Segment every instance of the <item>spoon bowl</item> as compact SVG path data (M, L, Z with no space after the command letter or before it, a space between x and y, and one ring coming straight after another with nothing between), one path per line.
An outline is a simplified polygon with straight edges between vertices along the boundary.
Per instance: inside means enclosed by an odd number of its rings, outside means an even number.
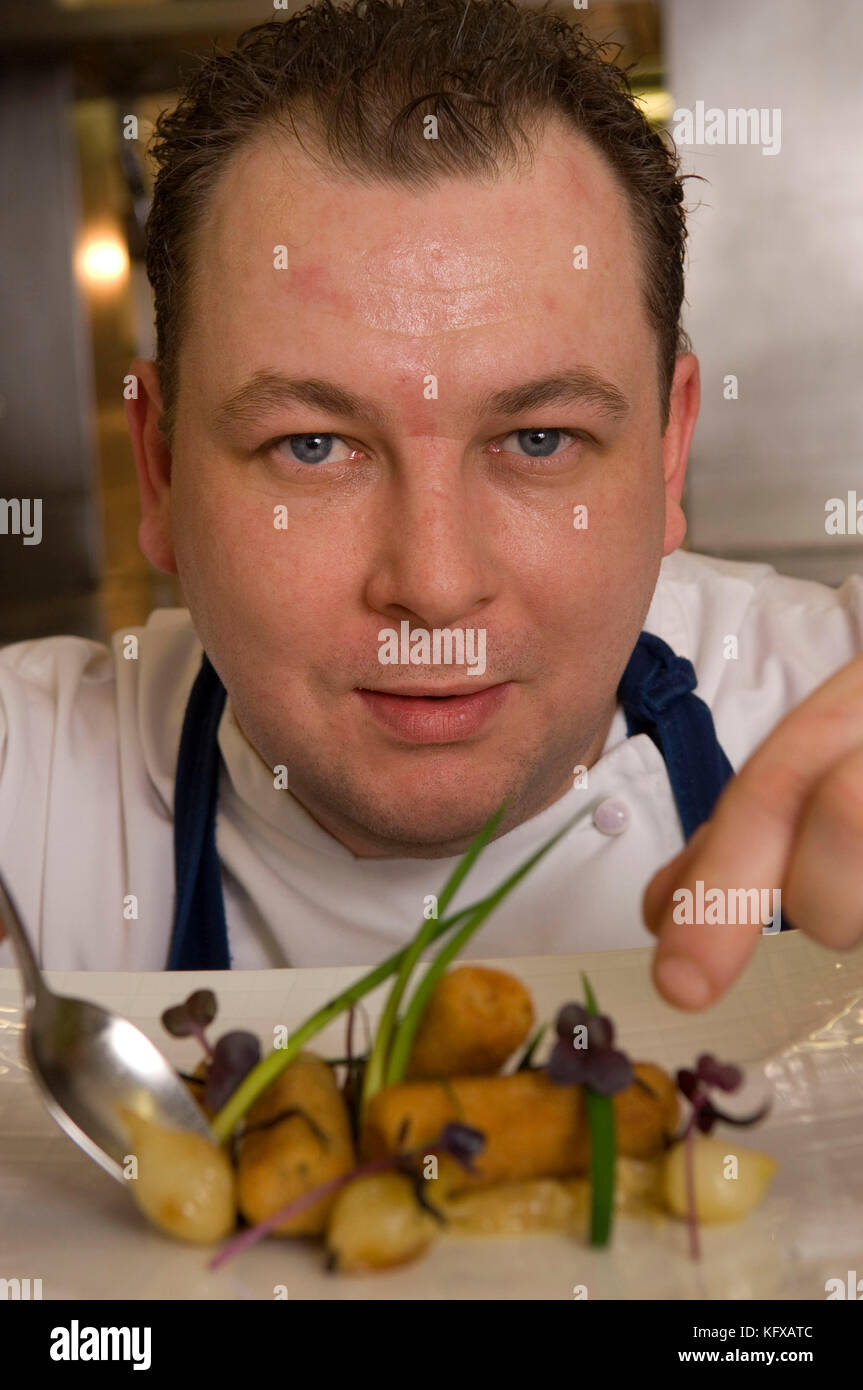
M213 1140L205 1115L170 1063L144 1033L129 1021L94 1003L53 993L45 983L13 899L0 876L0 914L16 953L24 988L24 1053L27 1064L53 1118L76 1144L117 1181L126 1181L124 1167L132 1143L122 1117L125 1110L166 1128L191 1130Z

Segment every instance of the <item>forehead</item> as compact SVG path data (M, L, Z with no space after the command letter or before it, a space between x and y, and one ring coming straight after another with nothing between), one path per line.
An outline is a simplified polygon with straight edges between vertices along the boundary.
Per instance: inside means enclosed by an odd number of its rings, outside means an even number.
M417 374L434 373L451 384L502 385L552 366L585 364L618 378L653 341L642 309L641 267L625 196L602 157L580 136L550 123L526 171L486 182L451 177L420 193L397 184L363 183L332 170L320 171L282 131L270 130L237 153L219 177L197 236L181 362L181 380L194 371L196 392L228 393L254 372L278 370L375 384L390 391L414 391Z

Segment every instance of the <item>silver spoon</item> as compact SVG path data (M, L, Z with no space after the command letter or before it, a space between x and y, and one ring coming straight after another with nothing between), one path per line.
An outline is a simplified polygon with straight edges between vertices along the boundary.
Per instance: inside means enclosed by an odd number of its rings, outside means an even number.
M145 1035L129 1021L93 1003L52 993L45 983L13 900L0 874L0 919L5 925L17 957L24 990L24 1056L53 1118L77 1145L116 1180L124 1181L123 1163L130 1150L130 1138L120 1116L125 1109L165 1127L192 1130L211 1138L205 1115L168 1061Z

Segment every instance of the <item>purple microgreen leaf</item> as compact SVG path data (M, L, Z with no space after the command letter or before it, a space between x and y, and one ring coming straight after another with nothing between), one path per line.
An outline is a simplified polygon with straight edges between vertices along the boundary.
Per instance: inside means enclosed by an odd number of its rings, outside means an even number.
M679 1069L676 1074L676 1083L678 1088L687 1100L693 1101L698 1089L698 1078L693 1070L687 1069Z
M260 1044L258 1038L249 1032L238 1030L224 1034L216 1044L208 1071L204 1095L204 1104L214 1111L220 1109L260 1059Z
M726 1092L732 1092L738 1089L743 1083L743 1072L739 1067L730 1064L721 1066L717 1071L714 1084L720 1089Z
M187 998L185 1006L191 1019L200 1027L206 1027L215 1019L217 1012L217 1002L215 994L210 990L202 989L194 992Z
M588 1047L592 1050L596 1050L610 1048L614 1038L614 1027L611 1021L606 1015L598 1015L591 1016L587 1025L588 1039Z
M696 1063L696 1074L698 1079L709 1085L714 1083L714 1074L719 1064L713 1054L703 1053L698 1056Z
M486 1135L477 1128L457 1122L452 1122L445 1125L437 1139L430 1147L434 1150L441 1150L451 1156L470 1172L474 1172L472 1161L486 1146Z
M185 1005L181 1004L164 1010L161 1016L161 1022L166 1031L171 1035L177 1037L183 1037L190 1036L197 1032L197 1027L190 1018Z
M587 1065L588 1049L575 1049L561 1038L552 1050L549 1057L546 1070L550 1080L559 1085L576 1085L585 1083L588 1070Z
M200 990L192 993L182 1004L168 1008L161 1014L161 1023L168 1033L176 1037L193 1036L197 1038L207 1056L212 1057L212 1049L204 1031L206 1027L215 1017L217 1009L216 998L213 992L208 990Z
M730 1092L739 1088L743 1080L743 1074L741 1069L731 1064L720 1063L712 1054L703 1054L698 1058L696 1071L698 1078L705 1084Z
M607 1048L596 1051L588 1050L585 1055L587 1067L586 1083L600 1094L608 1096L618 1093L633 1084L634 1076L632 1064L623 1052Z
M558 1036L561 1040L571 1044L575 1027L587 1026L590 1016L587 1010L580 1004L576 1002L565 1004L559 1011L555 1025Z

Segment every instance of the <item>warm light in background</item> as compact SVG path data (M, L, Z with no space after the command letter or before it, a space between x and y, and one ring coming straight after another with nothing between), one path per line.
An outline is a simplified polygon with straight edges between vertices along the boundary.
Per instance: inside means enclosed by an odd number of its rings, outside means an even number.
M117 288L126 281L129 271L128 252L124 241L116 231L103 231L89 235L81 246L78 257L79 273L88 289Z
M674 108L674 101L672 95L668 91L656 88L634 92L636 102L640 105L648 121L653 125L661 125L666 124L670 121Z

